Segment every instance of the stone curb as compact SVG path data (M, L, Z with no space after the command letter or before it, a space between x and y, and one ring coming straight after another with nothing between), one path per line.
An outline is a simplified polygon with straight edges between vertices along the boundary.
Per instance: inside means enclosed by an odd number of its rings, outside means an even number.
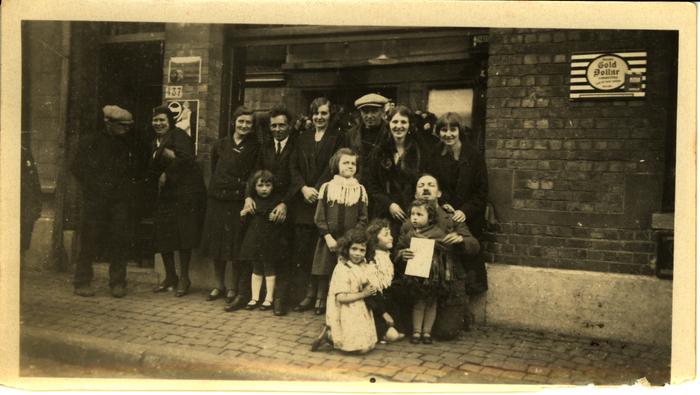
M315 371L312 375L306 368L287 365L283 367L267 364L254 365L247 361L238 361L234 358L220 357L197 351L185 351L152 346L137 345L87 336L25 326L21 329L20 340L20 349L29 356L55 360L84 367L87 363L104 368L126 369L135 370L142 374L156 378L169 379L245 380L328 381L358 382L358 378L331 372L319 373Z

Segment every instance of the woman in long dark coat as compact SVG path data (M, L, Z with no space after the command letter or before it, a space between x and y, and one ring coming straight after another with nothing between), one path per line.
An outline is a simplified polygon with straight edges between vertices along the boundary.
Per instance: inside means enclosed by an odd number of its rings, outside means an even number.
M183 296L188 293L191 283L189 276L189 266L192 248L198 246L201 238L201 228L205 202L205 186L201 170L195 161L194 143L188 134L175 126L173 113L166 107L162 106L153 109L152 127L156 135L153 141L149 170L152 180L158 184L158 196L154 215L155 235L154 239L156 251L161 253L167 277L153 290L159 293L177 285L176 296ZM180 263L180 273L179 280L176 272L174 258L174 251L179 251Z
M217 141L212 149L211 160L211 177L208 191L207 210L202 240L202 252L212 258L217 286L208 295L207 300L214 300L226 294L227 311L238 309L246 304L250 295L250 272L246 266L236 260L242 237L241 229L240 212L244 205L246 182L254 170L259 148L259 143L254 132L254 119L252 110L241 106L236 109L233 115L233 133ZM226 291L225 280L226 264L232 260L233 285Z
M404 106L398 106L391 109L387 115L388 126L390 133L386 135L377 147L372 151L365 174L365 183L372 207L371 218L389 218L393 237L397 240L401 226L408 216L405 211L415 197L415 186L419 176L426 168L427 154L432 148L423 136L418 134L411 122L412 113L410 109Z
M468 137L468 129L457 114L448 112L440 117L436 123L436 131L440 139L440 143L433 152L429 161L428 172L436 177L442 192L441 205L447 211L452 213L452 218L458 222L466 222L469 229L476 238L480 240L485 224L484 213L488 198L488 180L484 156L470 144ZM480 253L473 256L463 257L464 265L466 272L466 294L471 295L480 294L487 290L487 280L484 255Z
M318 230L314 222L314 218L321 185L331 179L331 174L328 163L331 157L343 144L342 134L335 122L331 108L331 103L327 98L321 97L313 100L310 105L310 109L313 126L303 131L297 138L297 146L290 160L292 182L294 189L300 191L292 205L292 211L294 219L294 239L293 254L295 261L295 278L304 278L307 282L302 285L307 288L306 296L298 305L294 307L294 311L304 311L313 307L318 284L310 279L311 265L315 246L319 236ZM322 314L324 310L323 306L318 305L316 310L317 314Z

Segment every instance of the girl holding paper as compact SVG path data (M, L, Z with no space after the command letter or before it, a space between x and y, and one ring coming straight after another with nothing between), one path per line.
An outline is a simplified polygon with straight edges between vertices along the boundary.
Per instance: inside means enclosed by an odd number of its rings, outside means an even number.
M412 315L413 331L410 343L416 343L432 344L431 332L436 319L438 299L450 294L456 271L456 265L460 264L456 259L456 252L465 250L464 236L458 236L461 240L455 244L447 244L443 241L447 235L447 231L437 224L437 213L435 205L421 200L416 200L411 204L409 217L410 225L402 228L402 232L397 245L398 250L397 260L407 261L403 280L414 300ZM412 238L434 240L432 257L425 262L411 261L418 256L410 250ZM423 267L429 264L429 268Z

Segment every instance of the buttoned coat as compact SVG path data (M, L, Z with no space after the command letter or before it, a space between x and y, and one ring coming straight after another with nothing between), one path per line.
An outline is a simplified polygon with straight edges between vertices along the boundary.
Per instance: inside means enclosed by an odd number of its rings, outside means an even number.
M296 147L290 159L291 181L291 188L298 192L292 204L295 224L308 225L314 225L314 216L316 208L316 203L306 203L300 191L303 186L310 186L319 190L322 184L330 180L333 175L329 167L329 160L336 151L344 145L340 130L328 128L319 144L314 141L314 130L305 130L298 136Z

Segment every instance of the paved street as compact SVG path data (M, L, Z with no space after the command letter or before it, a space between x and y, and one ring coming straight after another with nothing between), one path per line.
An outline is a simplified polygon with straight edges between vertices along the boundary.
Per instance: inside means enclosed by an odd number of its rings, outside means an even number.
M669 381L670 349L504 328L480 326L464 333L459 340L428 345L412 345L408 341L378 346L374 351L364 356L350 355L337 351L310 352L309 346L322 325L322 318L309 312L276 317L270 312L253 311L223 312L223 301L205 302L206 289L196 287L187 297L175 298L172 293L152 294L150 283L135 281L130 268L129 295L122 299L111 298L104 279L96 281L97 297L82 298L72 295L71 275L65 273L25 273L21 287L21 353L39 358L57 359L70 364L86 364L108 372L109 366L136 372L147 377L220 379L365 381L388 382L546 384L632 384L643 376L655 386ZM24 366L23 372L31 376L32 370Z

